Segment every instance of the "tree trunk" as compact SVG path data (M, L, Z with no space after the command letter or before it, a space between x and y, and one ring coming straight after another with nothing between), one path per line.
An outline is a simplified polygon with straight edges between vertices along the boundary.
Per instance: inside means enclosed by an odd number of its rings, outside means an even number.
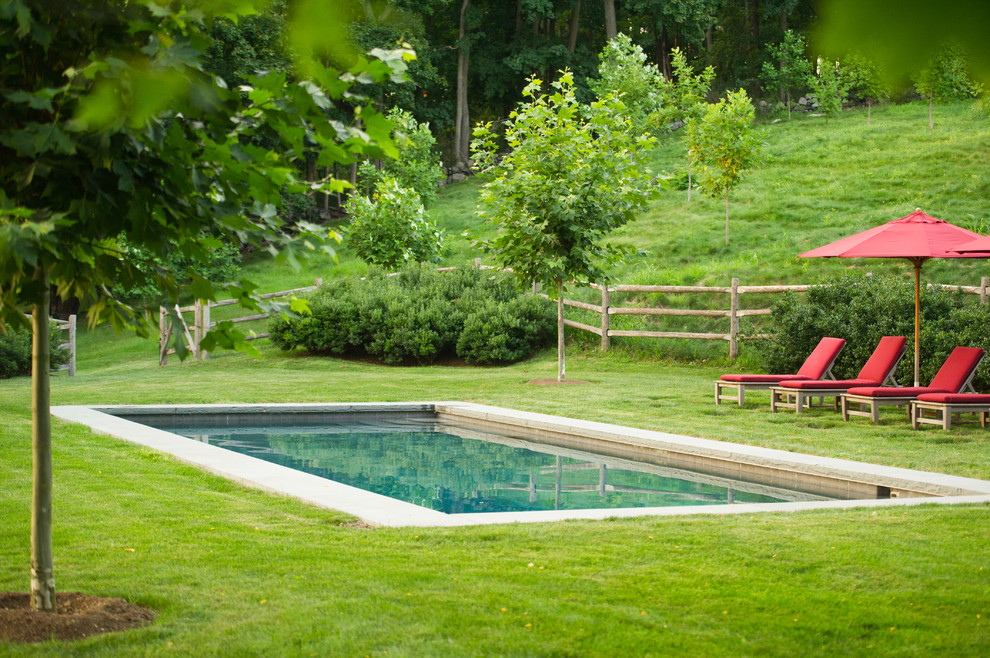
M55 591L53 571L52 528L52 470L50 397L49 288L48 271L39 265L34 277L44 288L42 299L33 307L32 378L32 434L33 478L31 526L31 605L34 610L55 612Z
M751 43L760 44L760 4L759 0L753 0L753 5L752 22L751 22L753 38Z
M727 191L725 198L725 244L728 245L729 243L729 195Z
M710 26L705 33L705 37L706 49L710 54L713 46L713 32L714 26Z
M470 4L470 0L463 0L460 12L459 46L456 94L455 139L455 165L465 169L469 168L470 152L470 125L468 103L469 46L467 42L468 32L466 14Z
M782 32L786 32L788 29L788 17L787 12L783 9L781 9L780 18L780 28Z
M749 29L750 4L749 0L744 0L742 23L743 31L743 36L746 48L746 53L751 53L752 49L751 37Z
M790 96L789 91L788 89L786 92L786 99L788 116L788 120L791 120L791 100Z
M867 100L868 104L868 120L867 125L870 126L871 124L871 113L872 105L871 100L868 96Z
M933 95L930 95L929 100L929 112L930 130L934 130L933 117Z
M558 299L557 319L558 339L558 381L562 382L565 381L565 334L563 292L563 279L558 279L556 283Z
M660 51L662 72L666 80L671 81L673 78L670 54L670 47L668 33L666 25L661 28L660 41Z
M606 36L607 40L611 40L617 36L617 27L614 0L603 0L605 19Z
M573 54L575 52L580 20L580 16L582 0L576 0L572 9L569 23L567 48L569 52Z
M307 183L311 184L315 181L316 175L316 164L315 157L311 154L307 154L305 161L305 174ZM311 189L306 195L315 200L316 191Z
M691 200L692 176L691 162L689 158L687 167L688 177L688 190L687 201L690 202Z

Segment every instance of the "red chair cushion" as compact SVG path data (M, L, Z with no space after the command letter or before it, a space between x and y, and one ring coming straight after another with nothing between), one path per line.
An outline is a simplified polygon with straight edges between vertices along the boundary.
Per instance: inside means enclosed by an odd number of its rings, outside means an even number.
M941 389L930 387L858 387L851 388L846 392L850 395L875 398L913 398L926 393L948 393L947 389Z
M832 389L841 390L845 390L854 387L879 386L880 382L876 380L856 379L849 380L815 380L811 381L789 380L781 382L782 387L800 390L828 390Z
M906 338L898 336L883 336L873 353L858 374L858 379L874 381L879 385L885 380L906 348Z
M984 350L980 348L964 347L956 347L951 353L931 382L930 387L937 388L954 393L959 392L964 386L972 373L979 364L984 355Z
M986 404L990 405L990 394L971 394L957 393L927 393L918 396L918 400L923 401L950 404Z
M722 381L746 383L778 383L785 380L806 380L819 379L824 376L845 345L845 339L828 337L823 337L796 374L726 374L719 377Z
M795 380L806 379L821 379L835 360L845 345L845 339L829 337L823 337L798 371Z
M731 382L754 383L776 383L790 379L809 379L795 375L752 374L727 374L720 377L721 380Z

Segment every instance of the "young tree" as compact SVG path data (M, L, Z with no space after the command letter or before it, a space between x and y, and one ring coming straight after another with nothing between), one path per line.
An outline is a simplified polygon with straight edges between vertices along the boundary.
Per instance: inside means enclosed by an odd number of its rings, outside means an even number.
M351 224L347 234L348 240L359 257L366 262L394 271L407 263L428 262L438 261L443 251L443 234L429 219L419 196L413 189L404 187L393 177L387 175L378 180L371 198L359 194L352 197L348 204L348 211L351 216Z
M604 264L615 258L615 251L602 242L611 231L627 222L646 203L651 187L649 176L633 156L653 143L653 137L631 134L623 103L611 95L588 106L582 106L575 100L573 75L565 70L552 85L552 93L540 95L542 81L533 77L522 93L525 99L507 120L505 138L510 151L496 164L496 138L489 123L475 129L474 155L493 174L482 190L480 215L499 229L488 245L500 265L511 268L522 281L551 283L550 294L558 302L558 381L565 380L563 304L564 283L574 280L605 281Z
M838 63L822 60L818 60L818 75L809 75L807 83L815 97L819 107L819 111L824 114L827 125L830 118L836 117L841 111L842 105L848 93L848 81L840 72Z
M588 85L600 100L610 95L621 95L634 135L658 130L660 112L669 86L655 64L648 63L647 58L641 47L624 34L619 34L606 44L599 57L598 79L589 79Z
M729 193L740 181L745 171L761 162L761 140L753 129L754 111L746 92L741 89L736 92L731 92L717 104L710 105L704 117L699 121L693 122L687 126L691 157L702 166L701 185L713 198L725 198L725 245L729 243Z
M0 67L0 287L0 323L23 326L25 309L33 312L34 335L32 396L34 477L32 498L31 593L35 609L56 609L51 537L52 489L48 317L50 285L63 296L83 299L91 325L107 318L116 329L131 328L146 336L153 328L149 318L115 296L143 279L115 238L125 233L129 244L157 254L181 253L192 263L190 291L199 299L215 299L219 291L194 266L219 244L251 244L270 251L281 264L294 266L305 253L325 247L328 235L320 226L298 225L288 234L279 215L281 192L309 189L297 177L298 160L307 149L320 148L320 165L395 152L387 120L358 98L358 80L380 80L397 73L410 53L381 53L372 63L352 55L345 74L321 64L345 55L317 37L296 41L297 71L310 77L290 84L283 73L254 78L236 92L203 71L200 60L209 42L205 32L212 18L236 19L261 7L256 0L213 3L193 0L156 4L152 0L53 2L34 0L0 0L0 50L17 54ZM203 348L225 347L253 351L242 335L227 321L209 332ZM309 0L294 5L310 24L341 24L336 7ZM327 121L326 111L348 94L357 122ZM259 308L252 284L242 282L226 288L243 306ZM172 272L161 271L154 278L174 303L179 293ZM329 180L317 188L338 191L345 183ZM276 149L260 148L255 140L262 133Z
M380 169L370 162L360 164L358 182L360 191L367 196L372 195L379 182L386 177L392 177L397 181L399 186L415 191L424 205L428 206L437 199L438 185L444 176L439 154L435 149L436 142L428 124L417 122L412 113L398 108L392 108L386 116L394 127L392 135L398 149L398 158L382 160Z
M763 81L769 88L779 90L783 95L787 105L788 119L791 119L791 90L804 86L812 71L811 63L805 58L805 43L802 37L791 30L787 30L784 34L784 39L780 44L767 46L767 54L769 61L763 63L760 76Z
M693 68L688 62L686 57L678 47L672 50L672 63L675 79L667 88L667 101L660 114L664 123L668 124L675 121L682 121L685 125L698 120L704 115L707 104L706 100L716 73L712 66L708 66L699 74L695 74ZM691 201L692 173L692 158L688 156L688 201ZM689 132L685 131L685 140Z
M849 95L866 100L868 107L868 118L867 125L871 125L871 114L872 104L879 102L889 97L889 89L878 66L874 62L859 54L855 53L845 58L841 65L841 73L847 85Z
M970 79L968 69L968 59L965 52L958 45L949 45L930 59L926 67L917 73L914 80L916 88L921 95L929 100L929 117L930 129L934 130L933 111L933 103L942 103L974 97L980 94L981 85Z

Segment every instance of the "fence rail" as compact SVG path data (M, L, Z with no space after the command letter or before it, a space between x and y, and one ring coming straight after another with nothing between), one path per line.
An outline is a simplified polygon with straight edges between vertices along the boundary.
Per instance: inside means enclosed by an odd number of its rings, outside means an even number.
M768 308L740 309L740 296L746 294L777 294L785 292L805 292L813 286L809 284L785 285L741 286L738 278L733 278L729 287L710 286L634 285L617 285L608 287L597 284L586 286L601 293L601 304L594 304L567 299L562 300L565 306L586 310L600 315L600 327L565 318L564 325L595 334L601 337L601 349L606 352L610 347L612 337L666 338L685 339L720 340L729 342L729 358L734 361L738 356L739 342L746 339L764 339L766 335L758 334L742 336L739 322L741 318L771 315L772 310ZM631 330L612 329L611 321L612 316L664 316L729 318L729 330L725 333ZM729 309L693 309L625 306L613 305L612 293L640 293L655 294L660 293L729 294ZM947 289L980 296L981 302L987 303L990 290L990 278L982 277L981 284L977 286L943 285Z
M238 304L238 300L226 300L205 302L199 299L192 305L183 307L175 306L174 311L180 326L173 326L173 321L165 307L160 307L159 318L159 366L167 366L169 356L175 354L176 350L168 346L173 334L180 330L196 361L209 359L209 353L201 348L201 343L207 332L218 323L211 321L211 309ZM262 294L260 299L269 299L316 291L322 283L322 279L317 278L314 286L304 287ZM269 313L235 317L227 320L233 324L262 320L270 317ZM245 340L255 340L268 337L268 332L248 335ZM192 328L187 324L184 313L193 312Z

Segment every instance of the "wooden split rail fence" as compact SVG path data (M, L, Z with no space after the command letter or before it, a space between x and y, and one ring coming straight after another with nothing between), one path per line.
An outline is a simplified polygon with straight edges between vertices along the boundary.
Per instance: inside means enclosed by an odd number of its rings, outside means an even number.
M203 337L216 323L211 320L211 309L237 304L237 300L226 300L206 302L198 299L193 305L182 307L176 306L174 310L179 322L179 327L173 326L173 319L164 307L160 307L159 322L159 362L161 366L167 365L168 357L176 353L175 349L168 346L173 334L177 331L181 332L190 351L196 360L205 360L209 358L209 353L200 347ZM259 298L270 299L304 293L315 292L323 281L318 278L313 286L262 294ZM231 323L241 323L267 319L271 315L267 313L230 318ZM254 340L268 337L268 333L251 333L245 340ZM186 322L184 313L193 312L192 327Z
M733 278L729 287L618 285L610 287L594 284L587 286L601 292L601 305L565 299L563 305L599 313L601 318L599 327L565 318L564 325L597 334L601 337L601 349L606 352L610 347L612 337L632 337L720 340L729 342L729 356L731 360L737 359L740 340L766 338L762 335L741 335L739 325L740 318L771 315L771 308L740 309L740 296L746 294L759 293L806 292L811 286L805 285L740 286L738 278ZM611 328L611 318L618 315L724 317L729 321L728 333L705 333L666 331L620 330ZM612 303L612 293L688 293L725 294L729 295L729 307L725 309L693 309L617 306ZM979 295L983 303L987 303L990 290L990 278L983 276L980 286L942 286L948 289Z
M69 349L69 361L55 371L68 371L70 378L76 375L76 353L77 317L74 313L66 320L62 320L55 318L51 318L51 321L56 323L63 332L68 332L68 336L65 342L58 345L53 345L52 348L62 348L64 347ZM29 314L25 314L29 318L33 317Z

